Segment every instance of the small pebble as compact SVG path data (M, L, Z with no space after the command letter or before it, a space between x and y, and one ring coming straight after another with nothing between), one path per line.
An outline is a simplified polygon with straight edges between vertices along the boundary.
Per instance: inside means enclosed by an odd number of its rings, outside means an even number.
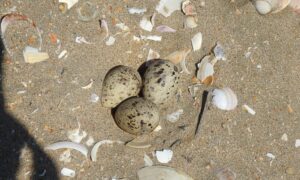
M281 138L281 140L286 141L288 141L288 137L286 133L284 133Z

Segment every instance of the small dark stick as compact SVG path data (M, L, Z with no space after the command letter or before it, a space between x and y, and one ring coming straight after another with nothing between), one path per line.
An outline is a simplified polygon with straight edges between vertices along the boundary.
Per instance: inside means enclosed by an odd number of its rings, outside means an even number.
M200 126L201 120L204 115L204 113L206 108L207 100L209 95L209 91L206 91L206 89L203 93L202 97L202 101L200 113L199 114L197 123L194 136L195 137L199 134L200 128Z

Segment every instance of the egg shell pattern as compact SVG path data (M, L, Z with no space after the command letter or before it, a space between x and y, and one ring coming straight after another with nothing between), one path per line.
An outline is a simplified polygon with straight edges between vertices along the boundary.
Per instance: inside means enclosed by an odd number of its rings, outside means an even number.
M139 135L152 132L158 125L159 123L159 111L157 106L152 102L143 98L138 97L134 97L126 100L119 105L116 110L115 115L114 114L116 124L123 130L131 134L138 135Z
M116 66L109 71L105 77L102 86L101 102L104 107L108 107L111 108L116 106L121 102L126 99L130 97L137 96L141 88L142 84L141 78L138 72L131 68L126 66Z
M158 59L160 60L154 60L148 67L144 75L144 81L143 94L146 99L150 100L156 104L159 105L163 105L176 95L178 89L179 75L178 69L172 62L165 60L164 60Z

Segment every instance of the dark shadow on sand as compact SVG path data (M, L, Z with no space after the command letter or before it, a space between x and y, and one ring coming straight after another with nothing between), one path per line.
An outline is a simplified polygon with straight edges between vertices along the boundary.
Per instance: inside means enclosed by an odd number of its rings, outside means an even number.
M32 153L33 159L33 165L31 173L31 179L49 179L54 180L58 179L58 174L54 162L50 158L43 150L43 149L29 133L27 129L16 119L5 111L5 103L3 87L3 71L4 51L4 47L3 43L0 37L0 77L1 81L0 86L0 179L6 180L11 179L17 179L16 175L19 169L21 152L24 147L28 147Z

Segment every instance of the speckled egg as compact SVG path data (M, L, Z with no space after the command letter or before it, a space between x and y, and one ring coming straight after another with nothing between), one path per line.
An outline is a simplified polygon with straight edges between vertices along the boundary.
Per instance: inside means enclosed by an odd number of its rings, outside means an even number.
M108 107L112 108L116 106L121 102L126 99L133 96L137 96L140 91L142 84L141 78L138 72L131 68L126 66L116 66L109 71L105 77L102 86L101 102L104 107Z
M143 78L144 81L143 94L146 99L150 100L156 104L158 105L162 105L167 102L176 95L178 88L179 76L179 72L177 67L171 62L166 60L160 60L154 60L147 68Z
M123 130L131 134L138 135L149 133L151 132L158 126L159 122L159 111L157 106L152 102L143 98L139 97L134 97L126 100L120 104L117 108L114 116L116 124Z

